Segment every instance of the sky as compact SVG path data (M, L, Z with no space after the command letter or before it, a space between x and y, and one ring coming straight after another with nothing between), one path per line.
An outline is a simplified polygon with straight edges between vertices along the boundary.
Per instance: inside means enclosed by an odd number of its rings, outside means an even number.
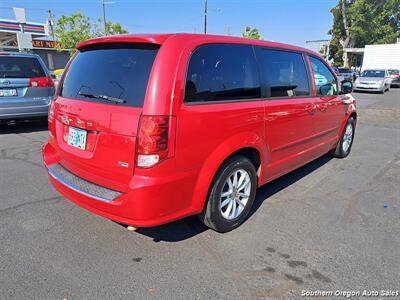
M332 16L329 10L337 4L339 0L208 0L207 32L211 34L227 34L240 36L244 27L248 26L258 28L262 37L266 40L304 46L307 40L329 39L328 31L332 24ZM204 0L106 0L106 12L107 21L118 22L131 33L197 32L202 34L203 28ZM62 14L67 15L78 11L90 17L93 21L102 16L101 0L1 0L0 5L0 19L15 19L12 7L25 7L27 21L45 23L47 16L47 10L51 9L56 18Z

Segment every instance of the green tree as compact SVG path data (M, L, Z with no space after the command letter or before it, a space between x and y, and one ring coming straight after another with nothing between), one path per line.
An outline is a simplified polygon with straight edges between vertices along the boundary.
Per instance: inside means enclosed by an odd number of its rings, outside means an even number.
M55 38L57 42L56 45L57 49L70 49L70 54L72 55L76 51L75 47L77 43L94 37L105 36L104 29L101 19L98 19L97 23L92 24L89 17L88 17L78 12L68 16L62 15L59 17L55 26ZM107 35L111 35L127 33L129 32L118 23L115 23L108 21L106 24Z
M60 50L61 49L70 49L70 54L72 54L76 51L75 46L77 43L92 37L91 25L89 17L82 15L79 11L69 16L61 15L58 19L54 30L55 34L56 41L58 42L56 47Z
M263 38L261 37L258 29L256 28L252 28L248 26L246 26L244 30L242 31L242 35L245 39L246 38L254 39L259 40Z
M400 0L339 0L339 4L331 10L333 17L333 26L329 32L332 36L332 40L330 44L329 58L334 60L334 65L343 65L343 49L352 47L361 48L368 44L378 44L395 43L397 37L400 37Z
M118 23L114 23L110 21L106 21L106 34L104 31L104 24L101 18L97 19L97 24L94 24L94 35L99 37L100 36L108 35L125 34L129 32Z

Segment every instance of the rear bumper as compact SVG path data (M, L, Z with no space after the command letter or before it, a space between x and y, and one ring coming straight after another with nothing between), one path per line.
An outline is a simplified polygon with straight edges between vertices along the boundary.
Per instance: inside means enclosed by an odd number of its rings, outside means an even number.
M11 119L27 119L39 117L44 117L48 116L49 104L44 104L46 105L25 106L11 107L0 107L0 119L6 120Z
M132 175L132 179L126 189L118 191L118 195L113 199L100 198L89 192L71 184L52 174L52 167L59 162L53 147L47 143L43 148L43 160L49 175L49 181L59 193L69 200L82 207L94 213L115 221L137 227L150 227L159 225L194 214L199 213L191 201L195 183L197 177L196 172L175 173L167 176L156 177Z

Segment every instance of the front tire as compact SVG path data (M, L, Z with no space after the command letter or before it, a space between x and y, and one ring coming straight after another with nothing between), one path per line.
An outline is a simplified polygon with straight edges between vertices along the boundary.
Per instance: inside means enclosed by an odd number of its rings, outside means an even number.
M250 212L255 198L257 187L257 176L255 167L249 159L240 155L234 155L226 160L218 170L213 180L203 212L199 215L199 219L207 226L219 232L228 232L241 225Z
M347 121L345 125L340 139L336 147L331 153L331 155L337 158L344 158L348 156L351 150L352 144L353 144L355 129L355 125L356 123L354 118L350 117Z

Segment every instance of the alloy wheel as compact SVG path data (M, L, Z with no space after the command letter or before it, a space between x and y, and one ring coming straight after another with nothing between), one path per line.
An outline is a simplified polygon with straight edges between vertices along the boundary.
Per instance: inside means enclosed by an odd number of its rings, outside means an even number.
M343 138L342 144L342 148L343 152L347 153L351 145L353 136L353 128L352 124L348 124L346 127Z
M230 174L226 180L221 192L220 197L220 203L219 205L220 211L223 217L228 220L233 220L240 216L245 208L250 196L251 188L251 181L250 176L246 170L242 169L238 169L240 170L235 170Z

